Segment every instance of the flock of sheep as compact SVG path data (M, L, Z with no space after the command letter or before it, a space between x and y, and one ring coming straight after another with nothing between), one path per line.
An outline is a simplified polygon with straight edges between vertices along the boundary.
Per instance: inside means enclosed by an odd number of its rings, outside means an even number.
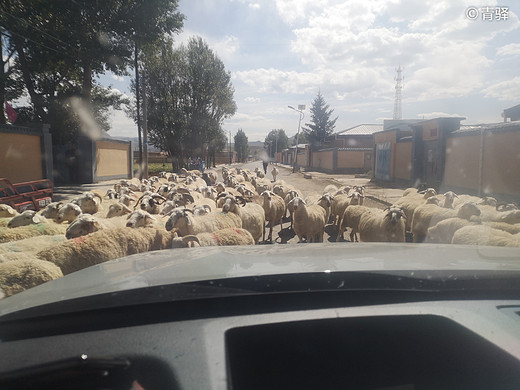
M86 192L67 203L53 202L40 212L26 211L20 214L7 205L0 205L0 296L7 296L89 266L135 253L172 248L224 245L253 245L262 242L273 242L273 226L291 223L285 230L294 233L301 242L323 242L325 229L336 233L336 241L344 241L344 233L349 228L351 241L380 242L404 242L411 234L414 242L427 242L508 246L520 246L520 211L515 204L498 203L494 198L480 198L448 192L439 196L433 188L419 192L414 188L407 189L395 204L383 210L364 206L365 186L326 186L321 193L311 193L304 198L301 191L281 180L277 180L278 171L275 166L271 172L273 180L267 179L261 170L225 169L221 173L223 181L217 182L217 172L210 170L203 172L182 170L179 175L165 172L148 180L122 180L106 193Z

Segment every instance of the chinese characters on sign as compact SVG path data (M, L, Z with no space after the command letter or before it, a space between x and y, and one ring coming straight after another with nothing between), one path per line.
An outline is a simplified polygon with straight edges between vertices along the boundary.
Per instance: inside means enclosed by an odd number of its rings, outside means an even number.
M471 20L475 20L480 19L484 21L504 21L508 20L509 16L509 7L495 7L488 6L480 8L473 7L469 7L466 11L466 17Z

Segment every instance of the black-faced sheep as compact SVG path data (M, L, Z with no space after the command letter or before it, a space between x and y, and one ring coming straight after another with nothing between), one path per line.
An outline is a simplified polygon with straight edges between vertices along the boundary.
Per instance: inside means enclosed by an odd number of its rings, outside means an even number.
M200 233L196 235L189 235L172 239L172 248L194 247L199 246L218 246L241 245L254 245L255 242L251 234L246 230L242 228L226 228L228 229L223 229L210 233Z
M359 225L360 240L367 242L405 242L405 221L406 217L402 209L397 206L391 206L385 210L373 209L361 215Z

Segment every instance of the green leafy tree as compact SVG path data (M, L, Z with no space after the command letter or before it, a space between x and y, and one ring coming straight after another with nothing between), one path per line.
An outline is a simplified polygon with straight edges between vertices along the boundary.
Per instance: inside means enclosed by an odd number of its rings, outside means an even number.
M275 157L275 152L280 152L284 149L289 148L289 140L284 130L282 129L272 129L264 140L264 149L266 149L269 157Z
M298 137L298 143L301 144L305 144L309 143L305 132L303 131L301 131ZM291 143L290 141L291 146L295 146L296 144L296 134L295 136L291 138Z
M234 148L237 153L237 157L239 162L245 162L247 159L249 152L248 142L248 138L245 133L242 129L239 129L234 137Z
M32 114L28 120L50 123L54 141L69 138L74 139L79 127L78 113L73 112L69 99L73 97L83 98L83 105L97 119L105 116L98 114L110 107L118 108L121 102L114 94L109 98L95 82L97 76L109 71L119 75L126 74L133 65L135 44L142 45L163 39L165 35L179 31L183 24L183 15L177 11L178 0L120 0L86 1L55 0L51 1L33 0L11 0L0 4L0 23L5 40L4 53L13 53L16 72L9 73L9 78L23 81L24 90L30 96L31 108L22 112ZM0 77L5 86L8 80ZM97 107L105 103L101 111ZM100 128L107 128L104 122Z
M176 169L185 165L186 158L192 155L204 156L205 150L212 153L221 150L222 132L221 127L224 119L234 114L236 110L236 105L233 99L234 92L229 74L221 61L201 38L191 38L187 44L174 49L172 41L146 49L143 64L146 70L146 89L148 109L148 127L150 142L163 150L168 152L177 165Z
M318 94L315 99L314 99L310 109L311 115L311 123L306 123L303 129L308 141L314 146L319 145L325 141L325 139L333 133L335 127L335 123L338 118L331 120L330 118L334 110L330 108L319 91Z

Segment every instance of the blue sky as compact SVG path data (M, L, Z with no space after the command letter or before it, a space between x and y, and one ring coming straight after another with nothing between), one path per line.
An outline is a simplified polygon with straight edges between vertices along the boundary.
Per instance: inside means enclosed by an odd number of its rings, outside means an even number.
M270 130L282 127L290 137L297 132L298 114L286 106L307 105L304 123L309 120L311 102L320 91L338 118L335 131L340 131L362 123L380 123L393 115L396 68L400 65L404 70L404 87L402 93L402 117L412 119L454 115L466 117L464 124L500 122L503 109L520 103L520 5L518 1L506 2L489 0L450 1L392 0L180 0L180 10L186 17L183 32L174 38L179 45L195 34L201 36L217 54L231 73L238 108L236 114L224 122L223 129L234 134L241 127L252 141L263 140ZM121 113L114 113L111 134L115 136L136 136L136 126ZM128 94L129 77L116 79L106 74L100 81ZM497 15L508 16L507 20L497 20ZM496 7L509 8L496 14ZM493 21L482 20L491 15Z

